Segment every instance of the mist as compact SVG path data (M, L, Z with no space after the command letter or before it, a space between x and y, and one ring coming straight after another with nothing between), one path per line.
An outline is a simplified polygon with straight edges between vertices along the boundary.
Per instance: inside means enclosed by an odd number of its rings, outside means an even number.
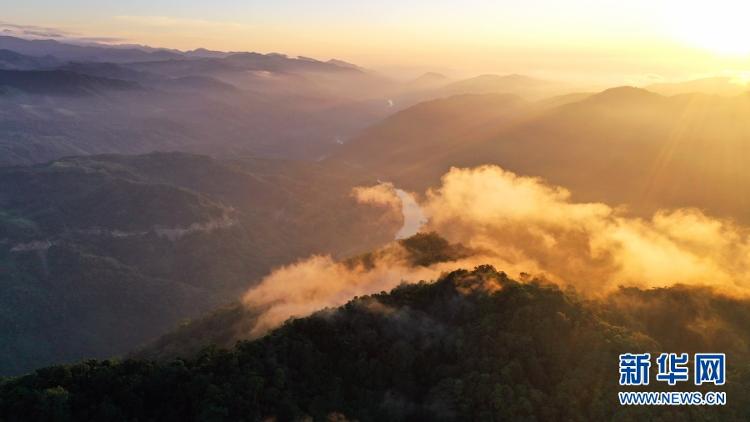
M322 309L339 306L358 296L389 290L404 282L432 279L454 266L444 263L426 267L410 266L401 249L396 244L382 251L371 266L357 264L353 266L333 260L330 256L314 256L280 268L274 271L262 280L259 285L249 290L242 300L248 307L266 309L258 319L249 336L256 337L278 326L291 317L305 316Z
M750 285L750 230L731 221L714 218L697 209L660 210L648 219L629 216L626 207L615 207L602 203L580 203L571 201L571 192L562 187L551 185L539 178L520 176L496 166L489 165L473 168L453 168L442 177L440 187L426 191L419 203L406 204L401 195L414 199L416 195L401 193L390 182L355 188L353 194L359 202L391 207L413 215L404 215L404 229L417 219L428 219L421 231L434 231L451 242L466 246L472 254L460 259L423 266L411 264L400 245L395 242L372 254L369 265L338 262L327 256L315 256L275 270L244 296L246 306L268 309L259 319L252 333L255 337L279 325L289 318L305 316L324 308L342 305L353 297L388 290L402 283L434 279L446 271L489 263L512 276L537 279L572 288L587 296L605 296L621 286L664 287L679 284L711 287L728 294L745 296Z
M748 271L750 267L750 246L748 229L731 221L714 218L697 209L659 210L647 219L629 216L626 207L614 207L601 203L577 203L571 201L571 193L564 188L550 185L537 178L519 176L496 166L483 166L471 169L451 169L442 179L441 187L428 192L424 207L430 221L427 228L436 231L452 241L458 241L472 248L484 250L493 256L492 264L511 273L524 271L563 285L572 285L587 293L605 293L620 285L646 287L678 284L711 285L727 291L744 292L748 286Z

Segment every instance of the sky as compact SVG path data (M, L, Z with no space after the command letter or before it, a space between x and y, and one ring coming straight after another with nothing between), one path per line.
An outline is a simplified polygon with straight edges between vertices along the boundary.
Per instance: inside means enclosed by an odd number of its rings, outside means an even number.
M750 15L750 1L724 0L683 2L675 0L649 1L576 0L562 1L540 0L509 1L467 0L460 1L384 0L365 2L337 0L214 1L104 0L0 0L1 22L52 28L82 37L102 37L106 39L183 49L202 47L221 50L271 52L310 56L322 59L339 58L372 68L391 71L441 71L455 76L480 73L520 73L567 78L618 78L624 82L697 77L719 74L744 74L750 67L750 29L743 20Z

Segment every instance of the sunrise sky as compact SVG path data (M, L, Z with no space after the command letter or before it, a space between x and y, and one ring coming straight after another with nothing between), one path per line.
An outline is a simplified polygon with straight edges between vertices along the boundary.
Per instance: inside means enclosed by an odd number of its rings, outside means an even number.
M627 84L650 80L697 77L721 74L743 75L750 67L750 26L743 21L750 15L750 3L734 0L715 0L711 2L579 0L560 1L542 0L508 1L467 0L459 2L442 0L355 2L340 0L298 1L289 0L263 1L154 1L28 0L21 2L2 1L2 23L34 26L61 31L76 37L92 37L184 49L203 47L215 49L286 53L292 55L305 55L323 59L334 57L382 70L441 71L456 75L487 72L502 73L514 72L573 79L601 80L614 78Z

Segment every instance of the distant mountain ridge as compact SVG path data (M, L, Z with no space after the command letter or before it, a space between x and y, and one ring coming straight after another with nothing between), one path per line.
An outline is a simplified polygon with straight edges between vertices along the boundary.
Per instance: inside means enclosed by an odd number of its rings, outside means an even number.
M53 57L59 61L124 63L151 62L155 61L200 59L211 60L229 59L228 62L251 61L259 68L269 69L280 64L294 64L299 67L303 66L345 70L352 71L360 68L344 61L332 60L327 62L306 58L290 58L285 55L236 52L223 52L200 49L183 52L177 50L145 47L141 46L122 46L90 43L85 45L80 45L52 40L30 40L8 36L0 36L0 50L8 50L23 55L35 57ZM263 61L270 64L261 65Z
M499 93L514 94L519 95L528 99L536 99L564 92L555 86L560 84L559 83L538 79L523 75L515 74L505 75L485 74L474 77L450 83L439 90L445 96L465 94L476 94Z
M29 40L5 36L0 38L0 105L4 111L0 116L0 165L37 163L70 155L113 153L141 153L176 150L224 155L245 154L269 158L319 159L357 131L393 111L387 100L388 90L397 88L393 82L374 72L340 60L324 61L275 53L220 52L201 49L185 52L134 45L75 44L53 40Z
M35 71L0 70L0 92L10 93L14 91L18 91L29 94L76 95L88 95L110 91L125 91L143 89L138 83L123 80L91 76L73 72L61 70Z
M472 137L484 132L493 133L524 111L529 104L515 94L468 94L422 102L399 112L368 128L337 150L330 159L345 161L376 172L383 170L392 163L404 169L420 166L420 161L429 160L435 153L448 154L455 148L461 149Z
M664 208L697 207L717 216L749 222L750 201L746 195L737 193L750 189L750 176L737 157L744 156L750 136L750 126L744 124L744 116L750 115L750 96L744 94L733 96L694 94L665 96L636 87L615 87L598 93L567 96L531 103L519 109L512 104L469 104L463 96L447 98L443 107L430 110L427 103L412 107L375 125L346 145L330 158L365 168L377 177L391 181L402 187L419 191L438 184L441 176L453 166L470 167L485 164L497 164L518 174L538 176L557 184L568 187L579 200L627 205L631 211L646 216ZM409 149L407 145L420 145L430 141L430 147ZM453 114L447 120L441 109L453 109ZM439 134L431 132L437 127L442 128ZM494 112L487 111L486 107L497 107Z
M161 60L182 57L178 53L165 49L148 50L134 47L116 48L105 45L77 45L51 40L30 40L7 36L0 36L0 49L5 49L32 56L52 56L64 61L90 61L123 62Z
M21 54L10 50L4 49L0 51L0 70L30 70L49 69L59 65L61 62L52 56L34 57Z
M745 81L743 84L732 77L710 77L681 82L671 82L657 83L645 86L646 90L669 96L674 95L699 93L730 96L738 95L743 93L750 92L750 88Z

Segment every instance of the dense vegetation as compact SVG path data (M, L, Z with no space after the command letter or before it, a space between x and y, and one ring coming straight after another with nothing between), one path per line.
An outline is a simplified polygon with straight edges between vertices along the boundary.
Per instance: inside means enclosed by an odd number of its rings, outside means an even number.
M746 420L750 413L747 391L750 381L746 356L740 348L728 349L730 374L726 387L730 404L725 408L627 408L616 405L617 379L617 355L625 351L662 351L671 346L669 339L663 344L659 337L667 334L655 328L650 336L610 322L617 314L621 320L637 318L640 312L621 311L604 303L579 300L575 294L535 281L519 284L486 265L472 271L458 270L433 283L405 284L388 293L356 298L339 309L321 311L311 317L293 320L259 340L241 342L231 351L209 348L193 358L159 362L145 360L91 361L42 369L29 376L6 380L0 387L0 418L7 420L152 420L156 421L263 420L271 416L281 420L473 420L641 420L648 417L666 421L687 419ZM745 318L748 313L746 306L716 317ZM684 290L675 296L690 296L691 292ZM652 300L651 310L657 308L658 298ZM738 306L743 301L724 299ZM651 293L626 291L626 295Z
M213 310L204 316L190 320L134 352L129 354L130 357L161 360L179 357L193 356L206 346L217 346L223 348L231 348L240 340L248 340L260 314L266 310L261 307L244 305L240 300ZM427 266L441 262L451 262L470 255L471 250L458 244L452 244L432 231L431 233L419 233L383 248L347 259L343 263L351 267L360 266L371 270L376 262L385 255L394 253L394 247L405 253L404 259L409 266Z

